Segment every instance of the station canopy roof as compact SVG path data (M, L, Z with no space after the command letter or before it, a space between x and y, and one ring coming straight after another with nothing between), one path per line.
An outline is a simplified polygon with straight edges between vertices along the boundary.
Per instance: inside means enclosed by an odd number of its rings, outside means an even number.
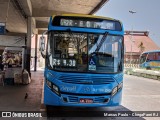
M103 5L109 1L110 0L0 0L0 22L6 22L6 28L8 35L11 34L11 35L16 34L23 34L27 33L27 17L32 17L32 22L33 32L36 33L40 33L45 30L47 30L47 25L49 21L49 17L54 14L74 13L87 14L93 14L100 9Z

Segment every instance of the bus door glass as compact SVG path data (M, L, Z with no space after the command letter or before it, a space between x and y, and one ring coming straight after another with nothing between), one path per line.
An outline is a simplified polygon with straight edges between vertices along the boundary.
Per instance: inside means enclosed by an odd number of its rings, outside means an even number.
M140 60L140 64L143 64L145 61L146 63L147 53L145 53L141 55Z

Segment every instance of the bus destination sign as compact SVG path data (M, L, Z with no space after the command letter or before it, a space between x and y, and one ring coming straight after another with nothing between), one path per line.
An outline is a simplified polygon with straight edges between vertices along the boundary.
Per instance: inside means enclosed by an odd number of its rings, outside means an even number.
M93 28L104 29L115 30L115 21L104 20L102 21L88 20L83 20L69 19L61 18L60 21L60 25L63 26L79 27L89 28Z

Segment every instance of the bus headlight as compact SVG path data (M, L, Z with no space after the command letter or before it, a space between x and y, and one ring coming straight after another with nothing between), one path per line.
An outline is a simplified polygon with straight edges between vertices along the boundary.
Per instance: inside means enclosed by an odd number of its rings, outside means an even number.
M52 84L52 88L54 92L58 95L60 95L59 88L54 84Z
M52 89L52 83L50 81L46 80L46 83L49 88Z
M118 89L117 86L112 90L112 94L110 95L114 96L117 92Z
M60 96L60 92L58 86L57 86L50 81L48 80L46 80L46 83L49 88L55 93Z
M114 96L120 89L121 91L121 89L123 86L123 82L122 82L118 84L119 85L115 87L112 91L111 95Z

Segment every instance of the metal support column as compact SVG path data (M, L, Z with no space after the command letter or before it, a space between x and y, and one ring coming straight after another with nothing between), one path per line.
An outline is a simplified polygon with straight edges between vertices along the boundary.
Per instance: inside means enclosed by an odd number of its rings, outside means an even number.
M27 44L26 48L27 46L26 51L26 69L30 75L31 76L30 68L31 54L31 42L32 28L32 17L28 17L27 20Z
M23 70L26 69L26 61L27 63L26 58L26 53L27 49L26 51L27 41L27 33L25 36L25 46L23 46L22 51L22 68Z
M36 34L35 37L35 59L34 63L35 61L34 66L34 71L37 71L37 46L38 38L38 34Z

